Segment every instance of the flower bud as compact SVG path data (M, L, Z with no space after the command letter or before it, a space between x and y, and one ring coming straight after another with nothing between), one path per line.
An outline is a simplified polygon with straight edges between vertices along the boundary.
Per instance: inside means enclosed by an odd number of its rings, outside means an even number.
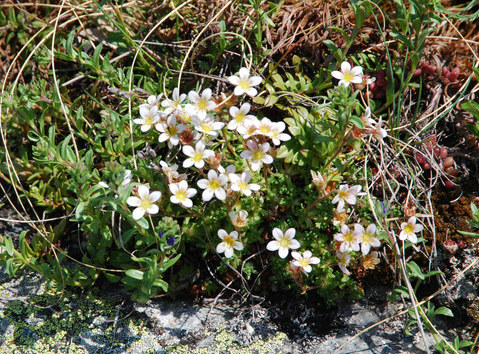
M449 240L451 239L447 240L446 240L443 245L444 249L450 253L453 254L457 251L458 247L457 243L453 240Z
M320 172L316 172L312 170L311 169L312 180L313 184L318 188L322 190L323 190L327 183L323 176Z
M444 169L451 167L454 165L454 161L453 157L449 156L450 157L446 157L443 161L443 165Z

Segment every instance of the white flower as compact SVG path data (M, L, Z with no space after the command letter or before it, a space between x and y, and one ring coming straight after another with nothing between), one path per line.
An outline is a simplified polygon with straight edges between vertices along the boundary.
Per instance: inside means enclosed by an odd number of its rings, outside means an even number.
M181 103L183 102L187 95L185 94L181 94L180 96L178 88L174 88L172 94L172 99L167 98L161 102L161 106L165 108L164 112L167 114L171 114L178 113L181 108Z
M368 128L372 128L372 124L375 123L373 119L371 117L371 110L369 106L367 107L366 107L365 111L361 118L365 127Z
M257 130L256 134L262 135L268 137L270 137L272 133L273 125L273 124L269 118L265 117L257 124Z
M274 251L278 250L279 256L284 259L288 254L290 249L297 249L300 247L300 243L294 239L296 230L294 228L290 228L283 233L279 228L274 228L272 232L273 236L275 240L269 242L266 247L270 251Z
M357 201L357 197L362 187L359 185L349 187L346 185L341 185L338 192L334 198L333 197L332 203L334 204L338 203L338 209L340 209L344 207L345 203L348 203L350 205L354 205Z
M253 115L248 115L249 111L250 111L251 105L248 103L243 103L239 109L235 106L230 107L229 112L231 116L233 119L229 122L227 126L229 130L235 130L240 126L244 125L245 122L249 120L253 120L257 118Z
M126 169L122 172L123 176L123 179L121 183L121 186L124 187L128 186L131 182L133 175L132 176L132 171L128 169Z
M382 142L384 141L382 140L388 136L387 131L381 127L382 125L382 118L380 117L378 122L374 124L374 125L371 130L371 132L376 139Z
M380 241L375 237L376 229L376 224L370 224L365 231L364 227L360 224L354 224L355 232L359 235L359 240L361 243L361 251L363 255L367 255L369 252L371 247L380 247Z
M145 185L140 185L138 188L138 196L130 196L126 201L129 206L137 207L135 208L132 214L134 220L138 220L142 218L146 213L150 214L154 214L158 213L159 209L158 205L154 204L155 202L159 200L161 196L161 192L155 191L150 194L149 191L149 187Z
M238 213L232 212L234 211L229 212L229 214L231 221L234 226L238 228L242 228L246 226L247 224L247 222L248 212L244 210L240 210Z
M285 126L284 122L278 122L273 124L270 135L275 146L276 145L277 146L281 144L281 141L289 141L291 138L291 136L282 132L284 131L286 126Z
M255 117L254 119L250 119L244 122L243 125L238 125L237 130L240 135L245 139L247 139L252 136L256 134L259 123L259 120Z
M350 62L344 61L341 65L341 71L334 71L331 73L333 77L339 80L339 84L348 87L352 83L361 83L363 80L363 75L362 68L358 66L351 68Z
M192 116L191 121L197 131L211 136L212 138L216 138L218 135L218 131L224 127L225 123L215 121L213 116L209 114L202 118L196 115Z
M183 167L188 168L194 165L195 167L200 169L204 167L205 163L204 160L214 156L214 151L207 149L205 149L206 146L202 139L195 144L195 149L191 146L188 145L183 147L183 153L189 157L183 163Z
M310 264L314 265L319 263L320 259L317 257L313 257L311 251L307 250L307 252L306 250L302 256L299 252L294 251L293 250L291 254L294 259L296 259L292 262L292 266L299 267L303 273L307 275L307 274L311 272L312 268Z
M254 140L248 140L246 144L248 149L244 151L239 155L245 159L252 160L251 165L251 169L254 171L258 171L263 163L266 164L271 164L273 161L273 157L267 154L271 146L267 143L265 143L258 145Z
M401 227L402 231L400 232L399 239L405 241L403 240L408 240L413 243L417 243L417 237L416 233L420 232L423 230L423 226L420 224L416 224L417 220L416 221L416 217L412 216L408 219L408 223L404 222L401 225Z
M183 121L184 122L188 123L191 122L193 116L195 116L197 115L193 113L195 112L190 112L189 110L181 108L178 108L178 109L176 112L178 115Z
M191 198L197 193L197 190L193 188L188 188L188 183L184 180L177 183L170 183L169 186L170 191L172 194L170 198L171 203L180 204L187 208L191 208L193 205Z
M212 90L208 88L203 90L200 96L197 92L192 90L188 93L188 97L192 103L188 109L192 109L201 118L205 117L208 111L213 111L216 107L216 103L211 99L212 95Z
M252 190L254 191L258 191L261 187L257 184L252 183L250 184L249 182L251 178L251 174L247 171L244 171L240 176L236 174L230 174L229 176L231 183L231 189L234 191L241 192L246 196L251 196Z
M217 168L217 170L221 173L219 174L225 175L228 179L229 182L230 180L230 174L234 174L236 171L236 167L233 165L228 165L225 170L225 168L223 166L219 165Z
M179 141L179 135L186 130L186 126L183 124L177 124L176 119L174 115L170 115L166 123L160 123L156 124L155 128L161 133L158 139L159 142L163 142L168 141L172 145L178 145Z
M217 245L216 250L217 253L224 253L225 257L229 258L233 256L234 249L239 250L243 249L242 243L238 241L238 231L233 231L229 234L223 229L218 229L218 237L223 240Z
M231 84L235 85L234 93L237 97L245 93L249 96L252 97L256 96L257 90L252 86L256 86L262 83L262 78L259 76L250 76L250 73L248 69L243 67L239 71L239 76L234 75L229 77L228 80Z
M334 239L339 242L340 242L340 252L344 253L351 249L355 251L359 251L360 248L359 243L360 241L359 236L356 232L352 232L348 226L344 224L341 228L341 233L336 234L334 235Z
M217 199L222 200L226 200L226 192L224 188L223 188L227 182L228 178L224 175L220 175L218 176L217 172L213 170L208 170L208 179L201 179L196 183L200 188L204 190L202 194L203 201L208 201L212 199L213 195L215 195Z
M178 166L177 164L170 166L165 162L160 160L160 164L163 172L166 176L167 177L169 182L171 182L174 180L178 179L180 176L181 175L177 172Z
M133 120L134 123L141 125L141 132L147 132L153 126L159 122L161 117L161 113L158 110L157 106L150 107L149 105L140 105L140 114L141 118L137 118Z
M346 268L349 264L351 259L351 257L348 253L344 253L336 252L336 256L338 259L338 265L341 270L345 275L349 276L350 274L349 270Z
M160 101L163 95L161 92L160 94L156 96L154 95L150 95L147 100L148 106L149 104L152 108L153 107L155 106L159 108L160 104Z

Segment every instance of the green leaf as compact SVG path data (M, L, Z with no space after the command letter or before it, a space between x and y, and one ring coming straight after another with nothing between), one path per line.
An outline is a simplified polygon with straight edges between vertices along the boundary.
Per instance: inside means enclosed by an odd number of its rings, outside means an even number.
M467 111L472 114L477 119L479 119L479 103L476 102L471 100L469 100L462 103L461 108Z
M411 261L406 264L406 266L408 271L410 275L411 276L416 277L422 280L426 279L425 278L424 274L422 272L420 267L413 261Z
M106 272L103 272L104 275L107 279L109 281L112 283L118 283L116 282L120 281L121 277L117 275Z
M464 231L457 230L457 232L465 236L474 237L479 237L479 233L468 232Z
M435 315L442 315L450 317L454 317L454 315L452 311L448 308L443 306L435 310Z
M331 26L329 26L328 29L333 30L335 30L339 32L348 43L350 41L350 37L349 36L342 28Z
M168 292L168 286L169 286L167 282L161 279L155 279L153 283L153 286L160 287L165 293Z
M8 237L9 238L5 238L5 246L7 253L10 257L13 257L14 253L14 248L12 240Z
M409 336L413 336L413 335L409 330L409 328L415 324L417 324L417 321L415 320L413 320L409 322L406 326L405 330L405 334Z
M129 269L124 273L129 277L138 280L143 280L144 272L140 271L136 269Z
M162 272L166 271L166 270L172 266L180 259L181 255L182 254L178 254L178 255L171 259L167 260L161 265L160 270Z
M142 228L146 230L149 229L149 225L148 220L144 217L138 220L136 220L137 224Z
M474 218L474 216L475 216L479 217L478 213L478 209L476 205L472 202L471 203L471 210Z
M70 57L74 58L77 54L73 49L73 42L75 34L75 31L71 31L68 35L65 48L67 53Z

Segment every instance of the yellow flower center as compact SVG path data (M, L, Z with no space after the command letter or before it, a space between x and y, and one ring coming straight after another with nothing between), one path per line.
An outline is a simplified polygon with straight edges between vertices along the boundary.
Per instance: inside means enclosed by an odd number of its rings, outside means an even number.
M213 190L214 190L218 189L221 185L219 180L216 179L212 179L209 183L209 188Z
M239 85L242 89L247 90L251 87L248 81L244 80L240 80Z
M200 99L197 105L198 109L202 111L205 110L206 110L207 106L207 100L203 99Z
M308 260L307 260L303 258L299 261L301 267L303 267L303 268L307 266L309 264Z
M169 136L175 136L177 134L177 130L176 126L168 126L167 128L167 132Z
M225 244L226 244L228 248L232 248L235 244L236 241L235 240L232 236L228 235L224 237L223 242L225 242Z
M146 198L143 199L142 198L139 206L139 207L145 210L149 209L152 205L153 204L150 199Z
M187 191L183 189L180 189L176 194L177 199L181 201L185 201L183 200L187 199Z
M250 126L249 128L248 126L247 134L249 135L253 135L256 131L256 127L252 126Z
M373 235L369 233L365 232L362 236L362 242L365 243L370 243L373 239Z
M355 236L352 232L348 232L344 234L344 238L346 242L353 242L355 240Z
M289 248L290 242L290 240L288 238L284 237L279 241L280 248Z
M151 125L153 121L152 117L150 116L151 117L147 117L144 122L145 125Z
M269 132L270 132L271 129L270 128L268 125L261 125L259 128L260 131L265 135Z
M263 151L258 149L259 150L254 151L253 156L253 160L262 160L264 156L264 155Z
M239 184L238 182L238 186L241 190L245 190L248 189L248 184L243 181L242 180Z
M198 162L202 160L203 156L203 154L201 153L196 152L193 157L193 161Z
M210 124L208 123L204 123L201 125L201 129L205 132L209 132L212 131L212 128Z
M345 191L339 191L339 197L340 199L344 199L348 197L349 191L347 190L343 190Z
M353 75L349 72L347 72L343 74L343 80L346 82L351 82L352 78L353 80Z
M408 234L413 233L414 233L414 226L410 224L407 224L404 229L404 232Z
M238 123L242 123L244 121L245 117L246 116L242 113L238 113L235 118L235 119Z

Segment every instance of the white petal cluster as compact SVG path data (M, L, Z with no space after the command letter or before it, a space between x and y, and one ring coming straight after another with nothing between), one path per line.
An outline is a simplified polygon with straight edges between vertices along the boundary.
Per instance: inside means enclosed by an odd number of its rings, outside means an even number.
M230 258L234 255L234 250L239 250L239 251L243 249L243 245L238 239L238 231L233 231L228 234L223 228L218 231L218 236L222 241L217 245L216 249L217 253L224 253L226 258Z
M257 96L257 89L253 86L257 86L261 84L262 80L261 76L251 76L248 69L243 67L239 71L238 76L233 75L228 78L228 80L231 84L236 86L234 90L234 95L239 96L245 94L251 97Z
M137 196L130 196L126 201L129 206L136 207L132 214L134 220L138 220L142 218L146 213L151 215L158 213L159 209L158 205L154 204L161 198L161 192L157 191L150 193L149 191L149 187L145 185L140 185L138 188Z
M273 157L268 154L270 147L269 143L258 144L253 140L248 140L246 144L248 148L240 154L241 157L251 161L251 167L252 171L258 171L263 164L271 164L273 161Z
M347 87L352 83L358 84L363 82L363 73L362 68L358 66L352 67L350 63L344 60L341 65L341 71L332 71L332 76L339 80L339 85L343 85Z

